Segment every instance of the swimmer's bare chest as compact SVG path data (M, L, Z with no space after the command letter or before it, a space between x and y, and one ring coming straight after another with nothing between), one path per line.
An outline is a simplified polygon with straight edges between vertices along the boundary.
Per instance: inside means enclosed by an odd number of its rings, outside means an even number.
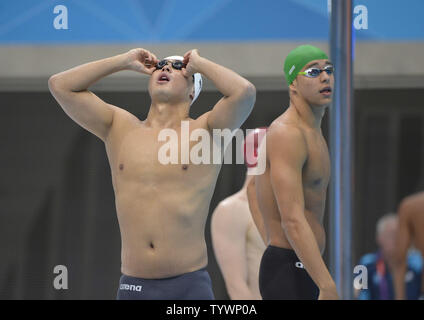
M180 202L184 200L184 195L188 193L202 193L211 189L211 183L216 178L220 167L207 163L194 164L191 160L190 153L197 142L193 141L186 143L182 141L179 127L175 129L173 137L160 141L161 129L153 129L140 125L132 128L120 139L111 144L108 152L111 167L113 183L116 196L121 196L122 192L137 198L151 202L157 199L159 195L166 195L168 204L175 197L183 198Z
M147 211L167 211L171 210L188 212L199 208L201 201L206 199L213 193L214 185L220 168L211 164L193 164L189 158L187 162L182 160L181 154L189 154L196 142L192 141L186 144L181 141L181 133L179 128L174 129L176 140L170 138L163 141L158 140L162 129L153 129L140 123L115 132L115 136L111 138L107 147L118 213L123 214L130 211ZM193 120L192 130L199 127ZM171 153L176 153L176 157Z
M307 145L308 155L307 159L303 167L302 174L305 209L305 210L313 212L317 219L322 223L325 207L326 194L330 177L331 169L328 148L325 139L320 133L310 130L304 130Z
M323 251L325 246L325 232L323 226L323 220L325 207L326 193L330 177L330 160L327 145L323 137L320 132L309 130L303 130L307 146L307 159L302 168L302 185L304 201L304 214L314 234L321 251ZM267 168L265 175L259 178L259 186L268 192L258 192L263 195L260 197L265 211L263 215L267 230L268 230L271 244L287 248L291 247L281 227L281 217L276 198L270 195L274 194L270 182L270 169Z

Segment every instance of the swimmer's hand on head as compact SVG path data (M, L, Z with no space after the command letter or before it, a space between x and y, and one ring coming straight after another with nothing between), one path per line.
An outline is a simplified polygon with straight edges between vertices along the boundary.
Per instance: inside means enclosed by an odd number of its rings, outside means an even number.
M197 49L193 49L185 53L183 61L185 68L182 69L183 74L186 78L190 77L194 74L199 72L198 66L197 64L198 62L201 58Z
M156 65L159 61L155 55L147 50L141 48L137 48L131 50L124 54L125 56L125 70L130 70L138 72L145 74L150 75L156 70Z
M253 84L235 72L200 55L197 49L192 49L184 54L183 59L184 66L181 70L184 77L189 78L194 74L199 73L211 82L223 96L215 105L212 109L201 116L207 121L208 130L217 129L227 129L234 130L240 127L249 115L254 105L256 97L256 89Z

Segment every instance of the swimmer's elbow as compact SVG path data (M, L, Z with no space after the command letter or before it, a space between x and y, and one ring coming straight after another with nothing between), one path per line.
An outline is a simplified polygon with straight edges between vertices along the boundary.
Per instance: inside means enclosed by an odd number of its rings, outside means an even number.
M55 74L51 76L48 81L48 87L50 92L52 93L66 91L66 86L64 80L60 75L61 74Z
M243 100L247 102L247 103L250 107L250 112L253 108L254 104L256 100L256 88L253 84L248 81L247 80L243 87L243 95L244 99Z
M51 92L56 91L57 89L57 87L58 81L56 73L55 75L52 75L48 80L48 87Z
M244 95L254 101L256 98L256 88L251 82L247 81L246 82L243 87L243 89Z
M235 101L238 101L238 105L242 106L245 108L249 108L249 110L253 109L254 104L256 100L256 88L252 83L245 79L243 79L243 80L238 86L233 89L235 89L233 93L231 95Z

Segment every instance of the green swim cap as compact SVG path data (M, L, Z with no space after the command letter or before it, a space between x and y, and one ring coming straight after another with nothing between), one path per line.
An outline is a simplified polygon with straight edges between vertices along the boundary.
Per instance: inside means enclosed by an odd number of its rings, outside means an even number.
M305 65L311 61L315 60L324 59L329 59L325 52L318 48L314 46L310 45L301 45L296 48L289 53L286 58L284 65L284 71L286 79L289 86L293 82L297 75Z

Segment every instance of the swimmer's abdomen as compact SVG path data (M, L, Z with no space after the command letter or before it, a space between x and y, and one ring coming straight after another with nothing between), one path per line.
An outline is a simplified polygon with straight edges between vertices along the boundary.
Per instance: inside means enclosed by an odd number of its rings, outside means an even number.
M116 198L116 204L122 242L122 269L124 274L145 278L159 278L173 276L203 268L207 263L206 245L204 235L204 226L208 211L208 207L205 200L202 205L197 204L197 200L185 200L185 197L180 195L177 201L178 191L161 200L153 198L150 202L143 199L136 200L128 199L124 196Z

